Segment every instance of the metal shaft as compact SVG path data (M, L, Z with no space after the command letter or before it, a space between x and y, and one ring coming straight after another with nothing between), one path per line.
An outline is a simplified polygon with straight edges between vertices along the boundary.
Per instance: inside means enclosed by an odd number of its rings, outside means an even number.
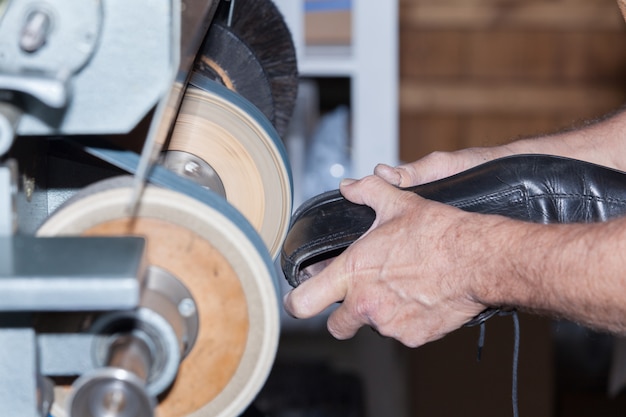
M145 383L148 379L153 358L150 349L145 341L139 337L133 334L123 334L116 339L111 345L109 349L108 366L126 370L133 373Z

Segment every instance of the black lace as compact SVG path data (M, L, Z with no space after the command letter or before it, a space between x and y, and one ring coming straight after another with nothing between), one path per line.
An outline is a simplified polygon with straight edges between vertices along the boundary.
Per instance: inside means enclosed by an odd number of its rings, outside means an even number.
M511 392L512 400L513 417L519 417L518 394L518 369L519 357L520 335L520 329L519 318L516 310L510 311L499 311L497 314L503 316L508 315L512 316L514 327L514 345L513 354L512 377L512 388ZM486 319L479 322L480 330L478 343L477 360L480 361L482 357L482 351L485 343L486 323Z

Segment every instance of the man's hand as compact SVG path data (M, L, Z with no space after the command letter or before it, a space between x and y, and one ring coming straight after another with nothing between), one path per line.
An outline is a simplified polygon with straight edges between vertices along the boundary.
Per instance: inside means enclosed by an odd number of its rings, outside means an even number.
M494 159L514 154L542 153L570 157L625 170L626 140L626 111L620 112L579 129L537 138L524 139L492 148L476 148L447 153L437 152L415 162L397 167L378 165L373 176L339 187L349 201L373 207L377 216L371 229L319 273L285 296L285 309L296 317L305 318L316 315L335 302L343 302L329 317L328 328L339 339L350 338L362 325L370 325L383 335L395 338L409 346L418 346L441 337L464 324L488 306L511 306L554 314L601 329L626 335L626 280L623 272L626 268L626 257L618 255L626 252L626 217L595 224L545 225L514 221L503 217L468 213L439 203L425 200L415 194L397 189L441 179Z
M492 252L486 252L469 241L474 239L485 221L492 223L502 221L498 216L477 216L440 203L425 200L413 193L399 190L376 176L371 176L358 181L344 181L340 189L344 196L354 203L368 205L376 211L377 216L372 228L317 275L303 283L287 295L284 300L286 310L295 317L306 318L317 315L333 303L342 302L329 318L328 327L331 334L339 339L351 338L362 325L369 325L383 335L394 338L408 346L415 347L439 338L460 327L478 314L485 308L477 297L476 288L480 272L489 266Z
M505 146L494 148L470 148L452 152L434 152L414 162L405 164L395 167L384 164L380 164L375 167L374 174L391 184L400 187L408 187L434 181L443 178L450 176L496 158L511 155L513 150Z

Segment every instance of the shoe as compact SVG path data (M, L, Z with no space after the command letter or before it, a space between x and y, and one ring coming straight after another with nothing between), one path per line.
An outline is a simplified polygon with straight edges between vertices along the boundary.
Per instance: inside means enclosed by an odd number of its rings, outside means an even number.
M488 214L496 214L519 220L540 223L586 223L603 221L626 214L626 173L591 163L567 158L545 155L517 155L494 160L447 178L433 182L403 189L426 198L451 205L467 211ZM294 287L317 273L369 229L375 218L375 212L369 207L352 203L343 198L338 189L317 196L307 201L298 208L292 218L290 228L282 247L281 256L281 266L288 283Z

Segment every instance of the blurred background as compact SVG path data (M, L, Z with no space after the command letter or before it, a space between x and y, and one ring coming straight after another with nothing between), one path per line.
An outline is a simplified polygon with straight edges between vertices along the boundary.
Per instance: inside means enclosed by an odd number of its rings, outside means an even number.
M623 106L626 98L626 26L615 0L412 0L379 1L279 0L278 4L290 24L298 52L301 76L300 97L287 143L294 172L296 207L309 196L337 187L340 177L369 175L377 162L395 163L415 160L431 152L500 144L521 137L543 134L578 126ZM512 416L511 393L513 356L513 325L510 317L495 317L487 323L486 342L481 361L477 361L478 328L465 328L419 349L409 349L363 328L353 340L337 341L327 334L324 317L300 321L286 317L276 366L256 405L268 416L312 417L357 416ZM548 417L621 416L626 413L626 397L622 391L621 340L568 323L522 313L519 379L520 416Z

